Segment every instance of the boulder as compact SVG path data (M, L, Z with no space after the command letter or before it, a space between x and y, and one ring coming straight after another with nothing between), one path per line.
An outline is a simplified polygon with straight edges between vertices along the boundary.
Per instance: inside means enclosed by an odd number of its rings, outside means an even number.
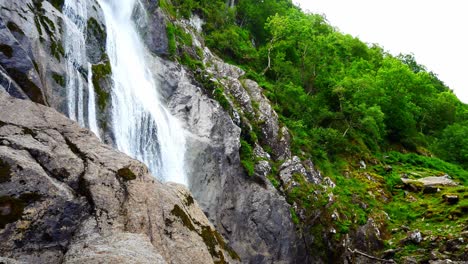
M445 176L434 176L422 178L414 180L414 179L403 178L400 180L402 180L404 184L412 184L416 183L416 184L420 183L423 187L444 186L457 186L458 184L454 181L447 175L443 175Z
M82 128L54 110L28 101L15 99L0 90L0 180L0 255L7 259L5 263L109 263L211 263L221 261L234 263L239 262L239 257L216 230L203 213L189 191L183 186L175 184L162 184L150 175L146 166L100 142L92 132Z

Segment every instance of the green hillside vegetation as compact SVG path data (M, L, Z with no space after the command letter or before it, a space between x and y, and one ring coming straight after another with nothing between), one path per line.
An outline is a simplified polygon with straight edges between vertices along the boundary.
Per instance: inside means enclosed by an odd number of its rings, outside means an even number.
M396 257L420 254L414 244L400 244L407 230L420 230L424 236L437 236L439 245L429 240L418 246L432 249L442 246L444 242L467 230L468 214L468 109L435 74L416 62L412 54L393 56L376 44L370 45L335 28L321 15L304 13L289 0L238 0L235 7L228 7L225 0L163 0L160 5L174 18L188 18L195 13L205 20L203 28L206 44L223 59L244 69L248 77L259 83L280 117L280 121L289 128L292 135L292 150L295 155L313 160L325 175L331 177L338 186L332 190L318 190L318 186L296 179L301 184L286 194L289 202L297 204L308 213L301 221L295 211L291 212L295 223L305 232L316 232L312 218L316 210L339 211L341 217L334 226L337 230L336 239L365 223L369 217L387 224L386 248L401 248ZM409 186L400 180L405 176L416 179L431 176L441 176L447 174L460 185L452 187L439 187L440 191L432 192L420 186ZM333 192L336 201L328 207L325 195L314 200L310 199L311 194ZM461 201L450 205L444 198L448 194L455 194ZM241 155L251 175L252 165L248 160L252 155ZM269 179L278 187L278 177L272 174ZM243 151L249 149L248 140L243 140ZM367 163L366 168L361 168L359 161ZM317 247L321 241L315 241Z

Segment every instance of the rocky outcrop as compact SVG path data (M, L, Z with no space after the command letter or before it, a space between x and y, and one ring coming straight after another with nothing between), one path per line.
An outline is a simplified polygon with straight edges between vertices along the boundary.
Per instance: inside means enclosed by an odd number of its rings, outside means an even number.
M136 7L134 11L133 17L136 22L136 25L141 36L145 44L152 53L156 55L168 55L168 42L166 30L166 19L163 13L159 7L159 0L149 0L141 3L139 2Z
M98 119L103 131L107 132L109 126L107 117L110 106L110 88L112 84L109 74L110 69L105 51L106 35L102 11L95 0L86 0L85 7L86 18L76 13L73 9L68 8L70 18L62 13L63 1L17 0L19 1L0 1L0 83L9 94L18 98L31 100L52 107L65 114L69 114L68 98L72 96L67 89L67 83L88 85L88 66L86 61L92 65L93 76L92 81L95 87L98 107ZM84 24L86 39L86 60L78 61L66 49L65 42L80 32L74 32L68 26L73 23ZM78 73L75 80L70 79L70 67L74 67ZM84 98L88 98L88 91L84 88L83 93ZM83 108L87 109L87 100L83 100Z
M159 66L164 65L161 80L164 92L168 97L169 105L172 110L186 125L189 131L187 141L187 166L190 177L190 189L208 217L216 227L228 240L229 245L238 253L244 263L303 263L305 256L300 238L291 219L290 206L277 190L266 180L260 184L247 177L240 163L239 151L241 130L234 122L229 114L217 101L212 99L203 86L199 86L192 75L182 70L174 63L167 61L160 61Z
M0 255L9 263L23 262L29 263L192 263L237 262L238 255L226 245L223 238L212 226L186 188L175 184L162 184L150 175L146 166L103 144L90 132L51 109L27 101L15 99L0 91L0 206Z

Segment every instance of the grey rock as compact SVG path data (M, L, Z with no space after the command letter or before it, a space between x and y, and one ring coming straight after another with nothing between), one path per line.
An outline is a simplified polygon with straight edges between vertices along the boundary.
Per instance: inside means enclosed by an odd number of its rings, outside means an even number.
M185 187L173 184L162 184L149 174L147 167L102 143L89 131L80 127L54 110L28 101L15 99L0 90L0 159L3 164L8 164L8 175L0 183L0 211L2 218L0 229L0 256L28 263L99 263L103 262L128 263L212 263L221 259L234 263L238 262L236 254L226 244L223 238L213 227Z
M43 87L40 80L39 75L33 63L33 61L26 50L22 47L20 43L10 31L2 15L0 18L0 65L16 83L22 87L22 92L28 96L31 100L39 103L46 104L46 100L42 91ZM8 23L15 23L10 21ZM16 95L18 93L12 93Z
M450 179L448 175L447 175L439 177L435 176L434 176L417 179L418 180L408 179L402 178L403 183L408 184L415 183L421 183L423 187L438 186L456 186L459 184L457 183L451 179Z
M162 61L164 79L160 78L165 97L171 110L185 125L188 130L186 164L190 178L189 186L194 196L208 217L227 239L232 247L239 255L244 263L306 263L307 254L292 222L289 210L290 206L269 181L263 181L259 184L244 173L240 163L239 152L241 130L231 118L229 114L215 101L211 99L202 87L197 87L189 74L168 61ZM218 68L210 68L215 76L225 76L238 94L239 98L245 98L245 112L249 109L248 93L241 90L243 86L237 78L243 75L242 71L236 67L224 63L217 60ZM256 166L256 178L264 178L270 169L268 162L259 161ZM256 152L259 156L268 157L259 147Z
M294 156L290 159L286 161L280 166L280 170L279 175L283 186L289 186L293 179L294 174L305 175L307 174L305 167L302 164L300 159L296 156Z
M145 44L151 52L157 55L168 55L168 42L166 30L166 19L164 14L159 7L159 0L150 0L148 1L138 2L134 10L133 18L136 22L136 25L141 36Z
M243 86L250 96L251 101L257 102L258 108L255 113L261 130L260 141L263 145L267 146L272 149L273 158L277 160L285 160L291 158L290 143L290 138L289 133L286 127L280 127L277 114L272 108L269 100L263 95L261 87L254 81L247 79L242 81Z
M88 263L121 263L162 264L166 263L163 258L152 245L150 240L146 235L129 233L119 233L101 237L97 236L96 238L85 241L81 241L72 245L66 254L65 263L73 264Z
M367 167L366 163L362 160L359 161L360 169L366 169Z
M383 240L380 233L380 228L375 221L370 217L365 225L359 226L355 233L352 237L354 247L365 252L376 252L382 249L384 245Z

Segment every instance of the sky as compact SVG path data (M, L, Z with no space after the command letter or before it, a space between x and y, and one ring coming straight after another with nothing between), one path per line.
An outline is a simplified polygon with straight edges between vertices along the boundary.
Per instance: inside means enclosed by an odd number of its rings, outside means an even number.
M376 43L387 51L394 55L413 53L418 63L426 66L429 71L433 71L448 86L452 89L461 101L468 104L468 1L464 0L352 0L292 0L295 4L299 5L303 10L324 15L331 25L343 33L358 37L366 43Z

